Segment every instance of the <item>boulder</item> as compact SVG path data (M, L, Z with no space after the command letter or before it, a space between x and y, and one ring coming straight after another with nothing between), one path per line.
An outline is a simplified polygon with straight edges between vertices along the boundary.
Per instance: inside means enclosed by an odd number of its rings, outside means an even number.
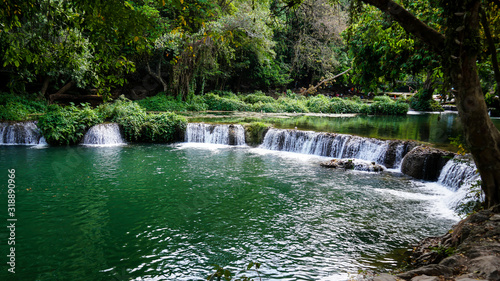
M387 274L388 273L383 273L379 275L374 277L373 280L374 281L396 281L399 279L393 275Z
M384 169L384 167L375 163L376 162L371 162L354 159L335 159L321 163L320 164L321 166L329 168L336 168L348 170L356 170L372 172L382 172Z
M396 164L397 166L400 159L397 158L404 156L415 147L418 146L418 143L414 141L391 140L389 143L387 150L384 157L384 166L388 168L396 168Z
M447 161L454 157L454 153L442 150L424 146L419 146L414 148L405 156L403 160L401 169L402 173L408 175L417 179L421 179L431 181L435 181L437 180L442 169L445 165Z
M433 276L442 276L447 277L451 276L453 272L452 269L442 265L431 264L431 265L424 266L416 269L412 270L396 275L398 277L404 279L409 280L416 276L422 275Z
M440 281L439 277L433 276L421 275L419 276L414 277L410 280L413 281Z

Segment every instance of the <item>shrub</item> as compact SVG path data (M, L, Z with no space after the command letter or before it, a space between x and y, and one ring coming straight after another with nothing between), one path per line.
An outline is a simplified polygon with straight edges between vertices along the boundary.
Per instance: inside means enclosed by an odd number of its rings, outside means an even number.
M287 112L305 113L309 111L306 105L305 104L305 100L301 99L295 99L283 97L278 98L278 103L283 106L284 111Z
M34 97L28 96L17 95L6 93L0 93L0 120L21 121L30 119L30 114L42 113L46 111L47 106L47 102L44 100L39 100Z
M164 113L154 114L142 113L140 114L121 118L119 123L122 126L125 138L130 141L161 143L172 142L180 139L180 137L187 127L187 120L183 117L177 115L173 113Z
M82 104L81 107L76 107L73 103L71 106L63 107L56 105L49 106L45 115L41 116L39 120L38 125L42 134L50 145L68 145L77 144L82 138L88 128L104 121L97 111L92 109L89 104Z
M388 96L384 95L382 96L378 96L374 97L373 101L375 102L379 101L377 102L393 102L393 100Z
M362 103L358 103L354 101L342 99L337 97L335 97L330 100L330 103L327 112L332 113L360 113L362 108L363 108L363 104Z
M253 105L252 109L256 112L272 113L276 113L285 112L285 106L276 102L272 103L267 103L257 102L257 103Z
M249 104L254 104L258 102L267 103L273 103L277 101L272 97L268 96L266 96L263 92L259 91L258 91L253 94L250 94L242 97L241 100Z
M330 101L330 99L322 95L318 95L312 97L307 100L306 104L310 112L314 112L318 113L321 112L325 113L329 111Z
M204 100L207 105L209 110L232 111L245 111L250 109L251 107L246 104L238 99L222 97L219 97L218 95L211 93L207 93L209 94L204 95Z
M410 107L415 110L418 111L444 111L444 110L439 103L433 99L432 100L432 96L429 98L427 98L428 95L425 90L422 90L417 93L410 98Z
M381 101L377 101L373 103L370 106L365 109L366 113L372 115L404 115L408 113L409 108L408 104L404 103L405 102Z
M148 111L175 111L177 112L186 111L187 104L174 98L171 96L167 96L163 93L160 93L155 96L146 98L136 102L141 106Z
M250 145L258 145L262 143L265 135L271 126L272 125L260 122L253 122L248 124L244 124L245 130L246 143Z

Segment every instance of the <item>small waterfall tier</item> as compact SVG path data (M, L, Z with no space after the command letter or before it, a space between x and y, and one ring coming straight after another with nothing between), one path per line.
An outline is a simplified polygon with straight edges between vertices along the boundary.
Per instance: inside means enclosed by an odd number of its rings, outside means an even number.
M266 149L316 155L337 158L353 158L375 162L383 165L389 168L398 168L404 156L411 148L411 142L397 141L386 141L349 135L328 133L320 133L309 131L289 130L277 129L271 128L265 136L261 147Z
M213 124L197 123L189 123L186 130L185 135L185 142L208 143L214 144L235 145L245 145L245 131L242 125Z
M32 121L25 121L27 122L5 123L0 123L0 145L35 145L46 144L45 138L41 134L36 124L36 122Z
M110 146L115 145L122 145L126 143L122 137L118 123L106 123L104 124L99 124L92 127L88 130L84 137L82 145L106 145Z
M441 171L437 182L455 191L459 190L461 187L465 186L467 187L479 180L480 176L474 163L470 156L465 156L457 155L452 159L448 161Z

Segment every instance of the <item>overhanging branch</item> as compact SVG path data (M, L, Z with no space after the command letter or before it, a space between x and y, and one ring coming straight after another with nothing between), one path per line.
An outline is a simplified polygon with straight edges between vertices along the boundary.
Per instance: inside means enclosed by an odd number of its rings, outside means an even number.
M433 48L439 51L443 49L445 44L445 36L420 20L400 5L390 0L361 0L365 3L372 5L376 7L382 11L390 14L392 18L398 22L407 32L414 35Z

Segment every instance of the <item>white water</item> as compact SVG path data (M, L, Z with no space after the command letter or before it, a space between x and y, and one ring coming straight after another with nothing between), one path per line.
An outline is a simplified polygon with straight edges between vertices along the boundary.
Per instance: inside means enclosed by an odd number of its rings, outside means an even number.
M341 134L320 133L309 131L270 129L265 136L263 143L260 147L271 150L292 152L306 154L310 154L335 158L353 158L375 162L383 165L389 145L389 141L385 141L374 139ZM402 144L401 149L397 149L396 163L400 164L404 150Z
M25 121L27 122L5 123L0 123L0 145L42 145L46 144L45 138L41 134L35 122L33 121Z
M208 143L213 144L236 145L245 145L245 131L242 125L216 125L200 123L189 123L186 130L185 135L185 142Z
M103 124L99 124L92 127L88 130L84 137L82 144L85 145L91 145L108 146L121 145L126 144L121 135L119 125L116 123L107 123Z

